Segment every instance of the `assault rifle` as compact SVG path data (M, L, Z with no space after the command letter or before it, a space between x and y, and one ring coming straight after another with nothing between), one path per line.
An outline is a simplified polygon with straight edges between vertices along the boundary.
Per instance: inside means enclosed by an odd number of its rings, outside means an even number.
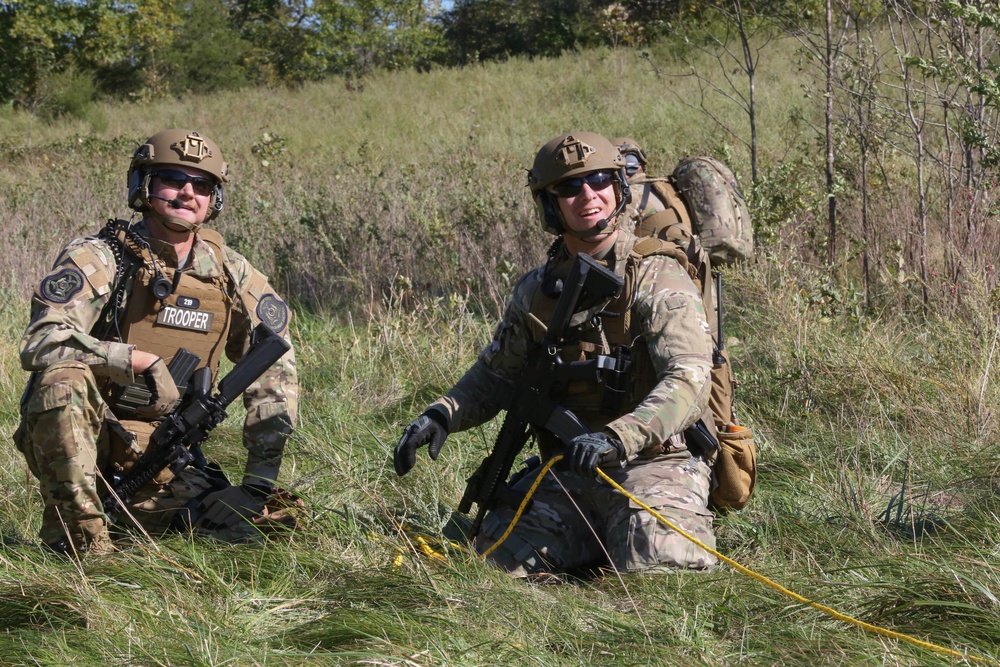
M289 343L270 330L265 324L259 324L253 332L250 347L245 355L219 383L217 394L211 395L211 370L207 367L195 371L181 403L153 432L146 452L124 476L110 479L109 491L101 500L109 522L114 523L118 515L131 501L134 494L167 467L176 474L189 465L204 467L206 463L200 447L211 431L225 420L227 407L290 349Z
M583 253L578 253L558 299L543 339L531 353L524 374L499 397L500 405L507 413L493 449L469 479L458 508L461 513L469 513L473 502L479 506L468 536L473 537L479 532L485 514L500 500L513 504L514 493L507 485L506 481L516 458L529 438L532 428L548 430L566 443L589 430L574 414L560 405L552 398L553 390L563 387L570 381L581 379L599 379L602 369L616 371L615 358L603 355L593 360L567 363L559 356L561 340L584 295L589 303L596 304L617 297L624 286L624 280Z

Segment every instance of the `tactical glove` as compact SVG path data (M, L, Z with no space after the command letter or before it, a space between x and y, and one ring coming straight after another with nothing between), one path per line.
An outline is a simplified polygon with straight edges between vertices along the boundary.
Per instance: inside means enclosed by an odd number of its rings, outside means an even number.
M448 428L446 419L442 413L436 410L428 410L406 427L394 451L394 465L397 475L402 476L412 469L416 461L416 450L420 447L429 443L429 454L432 459L436 460L448 434Z
M154 420L170 414L177 405L179 398L179 392L167 367L162 358L159 358L140 375L144 381L151 395L150 401L147 405L135 409L135 413L143 419Z
M566 446L564 453L570 471L585 477L596 478L598 464L624 460L626 454L624 446L617 438L606 433L589 433L577 436Z
M262 513L265 501L270 494L271 488L244 484L239 486L230 486L209 494L202 500L196 526L201 530L212 533L232 532L231 529L245 526Z

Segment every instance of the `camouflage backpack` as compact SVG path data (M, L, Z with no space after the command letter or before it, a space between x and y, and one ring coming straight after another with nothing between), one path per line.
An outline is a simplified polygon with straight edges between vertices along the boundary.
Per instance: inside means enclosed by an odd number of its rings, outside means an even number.
M713 329L715 347L714 364L711 374L712 387L709 405L718 435L719 447L713 470L713 486L709 500L718 510L740 509L748 503L755 487L756 469L756 450L751 429L738 423L733 406L735 382L719 324L720 312L713 312L721 305L722 293L721 279L717 281L714 292L710 284L712 267L748 259L753 253L753 236L749 212L732 172L720 161L707 157L688 157L680 161L669 179L651 178L644 180L665 206L665 210L637 220L636 234L641 237L652 237L685 246L693 233L700 241L700 249L693 243L684 248L689 258L689 272L701 290ZM644 205L637 212L641 215Z
M693 232L700 237L702 247L708 252L713 265L729 264L751 258L753 251L753 233L748 208L731 170L719 161L709 157L686 157L679 162L672 175L672 180L687 204L692 221Z

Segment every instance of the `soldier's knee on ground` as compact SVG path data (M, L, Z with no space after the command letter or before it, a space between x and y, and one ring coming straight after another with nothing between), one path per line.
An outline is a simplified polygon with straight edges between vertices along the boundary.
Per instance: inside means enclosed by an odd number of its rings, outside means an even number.
M523 578L548 569L535 549L513 531L498 547L492 550L486 558L492 564L516 578ZM474 541L474 547L479 554L485 553L499 541L509 524L509 520L501 520L495 512L489 512L484 518L481 531Z

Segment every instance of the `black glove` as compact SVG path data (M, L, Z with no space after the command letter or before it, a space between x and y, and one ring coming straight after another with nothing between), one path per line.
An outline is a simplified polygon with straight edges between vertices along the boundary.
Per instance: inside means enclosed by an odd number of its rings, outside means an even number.
M135 413L143 419L155 420L171 413L178 403L179 397L179 391L167 367L162 358L159 358L140 375L144 381L151 395L149 404L135 409Z
M196 524L199 529L212 533L218 533L243 527L256 516L262 514L264 503L270 493L269 488L244 484L239 486L229 486L206 496L201 502L201 512Z
M436 460L448 434L448 428L445 416L437 410L428 410L406 427L394 451L394 465L397 475L402 476L411 470L416 461L416 450L420 447L429 443L429 454L432 459Z
M625 447L615 436L603 433L590 433L577 436L565 447L564 456L570 471L582 476L593 478L597 476L598 464L625 460Z

